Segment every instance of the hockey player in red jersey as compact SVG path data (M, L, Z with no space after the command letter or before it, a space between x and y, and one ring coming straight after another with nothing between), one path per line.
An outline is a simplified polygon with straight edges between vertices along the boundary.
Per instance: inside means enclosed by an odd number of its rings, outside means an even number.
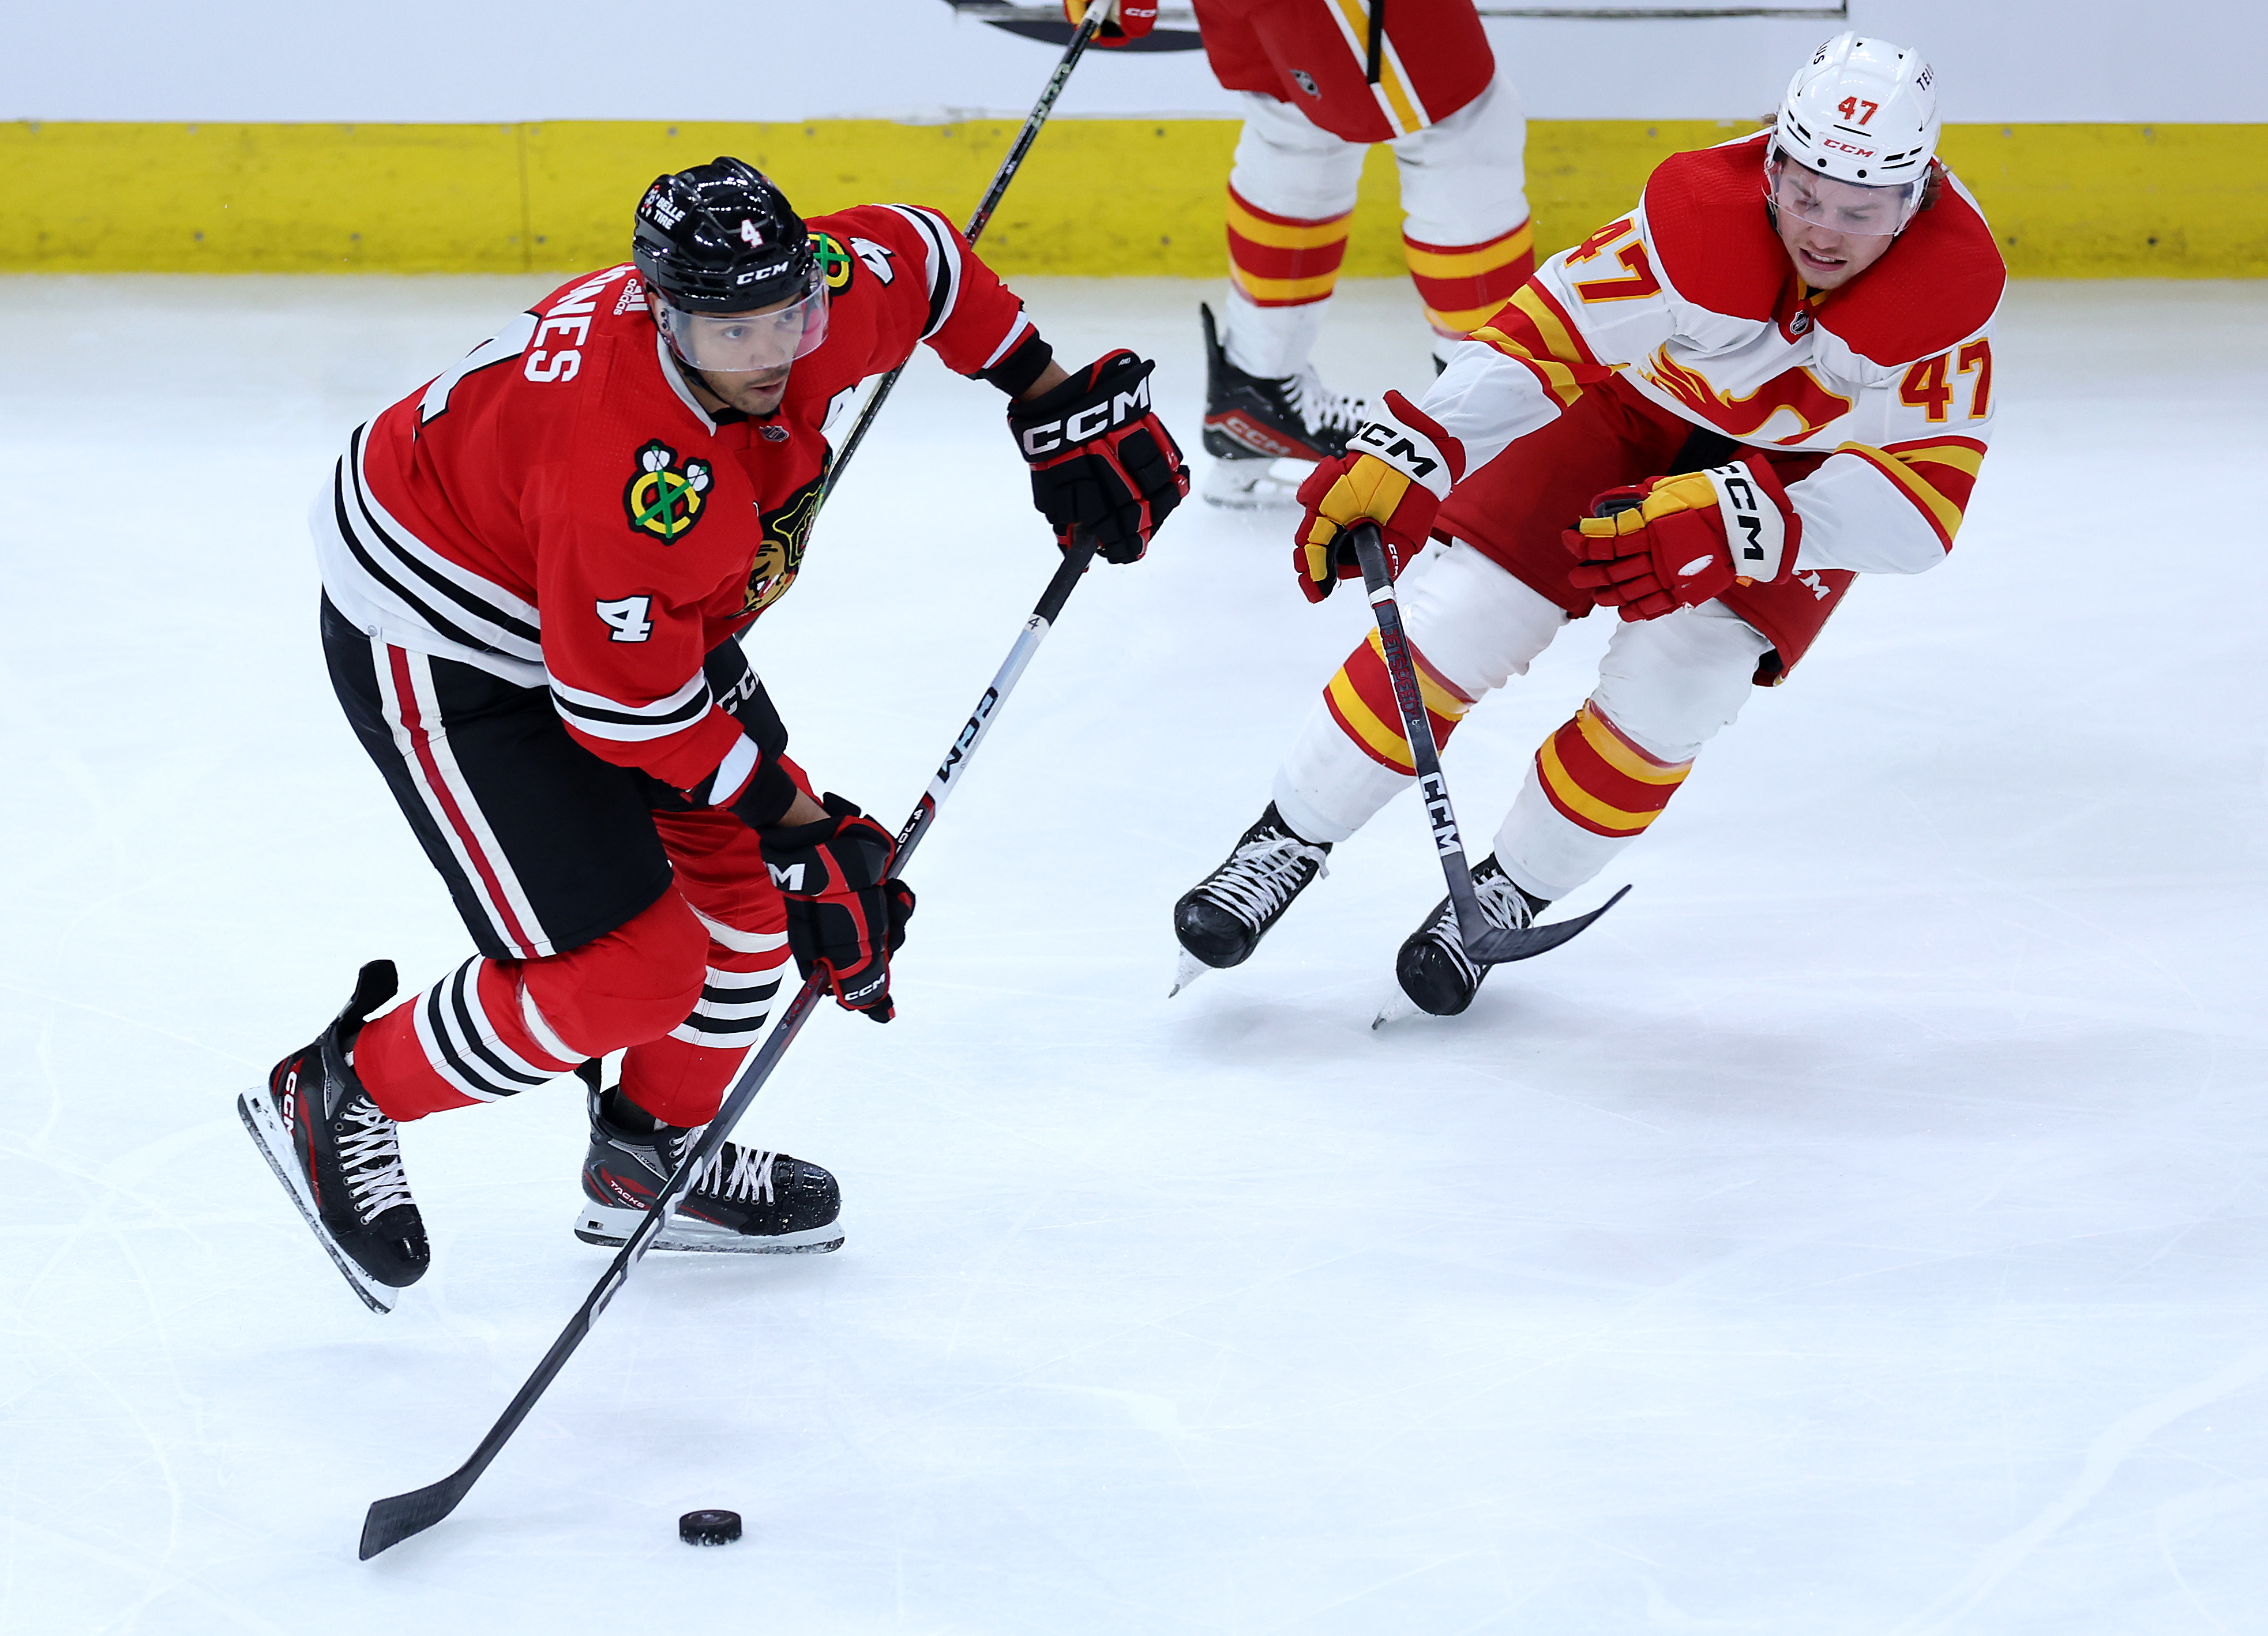
M1916 53L1845 32L1795 74L1771 130L1662 162L1636 209L1555 257L1463 346L1419 404L1392 392L1344 458L1321 465L1304 486L1294 566L1311 601L1359 572L1346 531L1375 521L1402 581L1400 607L1437 741L1485 693L1522 673L1567 620L1607 606L1621 617L1589 700L1544 743L1473 884L1493 923L1515 928L1595 875L1660 817L1707 740L1735 717L1752 686L1784 681L1859 573L1920 573L1949 551L1983 460L1995 400L1991 332L2006 269L1975 202L1933 155L1940 127L1933 75ZM1191 970L1237 965L1322 868L1325 855L1410 782L1413 764L1375 637L1335 675L1275 778L1274 800L1220 867L1175 905L1175 928ZM1410 1005L1442 1016L1465 1009L1484 972L1466 958L1445 899L1399 949L1395 974Z
M720 1100L762 1023L791 957L848 1009L890 1020L889 965L915 899L891 871L894 837L851 803L817 789L785 754L788 735L736 638L792 585L832 457L824 433L865 378L904 363L917 342L1004 392L1037 505L1064 544L1086 531L1108 561L1134 561L1189 485L1175 444L1148 407L1150 363L1123 349L1066 372L1012 294L942 216L921 207L870 204L802 222L771 182L737 159L656 179L636 209L632 261L571 280L437 378L357 430L313 511L325 652L340 703L452 893L480 951L409 1002L373 1017L395 985L390 962L368 965L346 1010L240 1103L246 1122L345 1276L374 1308L423 1274L427 1241L400 1161L396 1123L585 1073L592 1130L578 1236L621 1244ZM729 1251L825 1250L840 1244L836 1180L816 1164L726 1143L655 1247ZM620 1083L601 1086L595 1060L624 1051Z

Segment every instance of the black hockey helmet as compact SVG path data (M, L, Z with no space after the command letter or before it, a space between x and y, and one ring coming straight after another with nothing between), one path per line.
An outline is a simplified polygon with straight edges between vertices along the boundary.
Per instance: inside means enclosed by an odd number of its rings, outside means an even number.
M802 297L822 282L804 223L773 182L742 160L721 156L710 163L654 179L636 209L632 257L645 283L675 306L688 312L742 312Z

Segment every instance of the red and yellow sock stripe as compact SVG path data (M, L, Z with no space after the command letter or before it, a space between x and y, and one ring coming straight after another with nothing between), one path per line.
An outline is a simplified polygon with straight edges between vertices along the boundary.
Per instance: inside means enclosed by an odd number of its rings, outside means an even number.
M1534 270L1532 225L1524 220L1508 231L1481 243L1463 246L1433 246L1403 236L1405 258L1430 325L1441 335L1462 338L1477 327L1528 282Z
M1619 838L1638 835L1656 818L1689 774L1693 762L1664 763L1638 747L1587 701L1572 719L1557 730L1539 749L1535 763L1542 788L1556 810L1580 826L1598 835Z
M1415 771L1380 638L1373 629L1365 644L1355 650L1323 691L1326 706L1343 731L1371 759L1402 774L1414 777ZM1417 677L1437 745L1442 745L1475 701L1432 669L1412 643L1410 649Z
M1232 281L1246 297L1260 307L1299 305L1325 299L1332 293L1344 254L1351 211L1326 218L1306 220L1279 216L1259 209L1240 196L1232 185L1227 193L1226 234Z

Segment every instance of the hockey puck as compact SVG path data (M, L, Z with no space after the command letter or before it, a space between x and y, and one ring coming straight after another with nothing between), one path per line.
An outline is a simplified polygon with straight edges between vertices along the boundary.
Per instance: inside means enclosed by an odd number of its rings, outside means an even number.
M742 1521L738 1512L722 1509L704 1509L685 1513L680 1519L680 1537L686 1543L698 1546L718 1546L735 1542L742 1537Z

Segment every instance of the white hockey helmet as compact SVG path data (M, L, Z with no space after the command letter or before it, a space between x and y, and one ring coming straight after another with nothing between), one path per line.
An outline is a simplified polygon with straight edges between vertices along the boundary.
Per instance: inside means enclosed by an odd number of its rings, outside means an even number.
M1793 76L1778 109L1774 138L1766 147L1771 192L1778 195L1783 171L1795 170L1866 189L1896 189L1896 225L1901 229L1918 209L1932 170L1940 128L1933 70L1914 51L1846 30L1823 44Z

